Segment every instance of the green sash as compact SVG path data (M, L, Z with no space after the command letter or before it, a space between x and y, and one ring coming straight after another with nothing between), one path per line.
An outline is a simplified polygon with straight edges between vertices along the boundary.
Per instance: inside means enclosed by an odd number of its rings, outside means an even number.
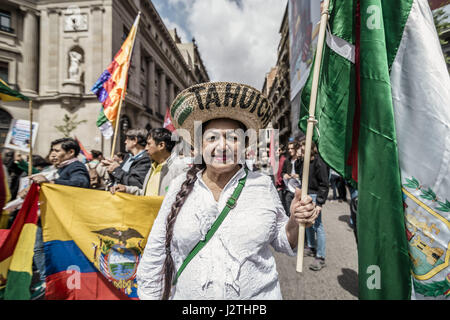
M210 229L207 233L204 240L200 240L197 244L192 250L186 258L178 271L172 285L175 285L180 275L183 271L187 265L193 258L206 244L212 237L226 217L230 210L234 208L243 188L245 184L249 169L245 168L245 176L239 180L238 184L233 193L228 200L224 208L216 220L212 225Z

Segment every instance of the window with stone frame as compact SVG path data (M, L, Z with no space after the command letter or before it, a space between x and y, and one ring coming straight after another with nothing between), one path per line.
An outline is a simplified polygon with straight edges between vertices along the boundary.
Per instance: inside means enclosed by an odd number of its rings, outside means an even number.
M154 89L155 95L155 104L154 108L155 114L159 112L160 106L160 94L159 85L160 71L156 70L155 75L154 85L155 85Z
M2 109L0 109L0 147L3 147L4 144L9 130L11 121L12 121L12 117L9 113Z
M124 24L123 27L122 41L125 41L128 36L128 35L130 31L130 29L128 29Z
M0 62L0 80L1 78L4 82L8 83L9 73L9 64L7 62L1 61Z
M10 33L14 33L14 29L11 28L11 12L3 10L0 10L0 30L6 32Z

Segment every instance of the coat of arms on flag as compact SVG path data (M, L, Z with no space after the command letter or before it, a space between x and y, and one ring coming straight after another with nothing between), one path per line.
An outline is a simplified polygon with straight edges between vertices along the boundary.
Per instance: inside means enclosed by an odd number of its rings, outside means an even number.
M94 263L104 276L112 282L116 288L124 291L128 295L130 295L137 287L135 280L136 272L140 257L144 249L143 244L145 240L144 236L136 230L132 228L128 228L122 231L115 228L106 228L92 232L98 235L99 242L93 243L94 251L93 257Z
M121 193L113 195L106 191L94 190L49 184L43 184L40 196L44 246L46 258L47 281L46 299L73 299L77 300L122 299L138 299L137 292L136 270L154 220L158 213L163 197L142 197ZM72 205L67 206L67 201L70 197Z

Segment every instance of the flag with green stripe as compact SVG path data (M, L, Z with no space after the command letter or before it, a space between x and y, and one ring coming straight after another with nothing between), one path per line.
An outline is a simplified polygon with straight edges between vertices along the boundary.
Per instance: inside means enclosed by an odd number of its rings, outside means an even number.
M104 137L108 139L112 137L114 133L113 124L105 115L103 105L100 109L100 111L96 124L99 129Z
M330 18L322 60L316 109L317 128L313 137L325 162L359 189L357 222L359 299L372 299L447 298L450 291L449 247L450 231L449 217L450 163L450 114L448 108L450 81L429 6L426 0L366 0L342 1L330 1ZM312 78L311 74L302 93L299 127L305 132L310 98Z
M29 101L30 99L19 92L10 88L7 84L6 82L1 79L0 80L0 100L7 101L16 101L20 100Z
M33 184L30 189L20 210L16 217L11 229L4 229L0 230L0 297L6 300L29 300L31 296L30 291L30 286L32 278L32 268L38 216L38 207L39 193L37 184Z

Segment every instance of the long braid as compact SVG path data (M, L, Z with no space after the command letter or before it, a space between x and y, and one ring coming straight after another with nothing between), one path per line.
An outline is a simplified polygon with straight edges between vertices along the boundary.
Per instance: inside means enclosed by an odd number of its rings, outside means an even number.
M203 162L202 164L195 164L187 173L187 179L183 183L180 190L176 196L174 203L172 204L171 211L167 218L166 229L166 239L165 244L166 252L166 256L163 267L164 281L164 288L162 298L162 300L167 300L170 296L172 284L172 279L175 272L175 268L173 259L171 255L170 248L171 243L173 235L173 228L179 212L186 200L188 196L191 192L197 179L197 173L206 167Z

